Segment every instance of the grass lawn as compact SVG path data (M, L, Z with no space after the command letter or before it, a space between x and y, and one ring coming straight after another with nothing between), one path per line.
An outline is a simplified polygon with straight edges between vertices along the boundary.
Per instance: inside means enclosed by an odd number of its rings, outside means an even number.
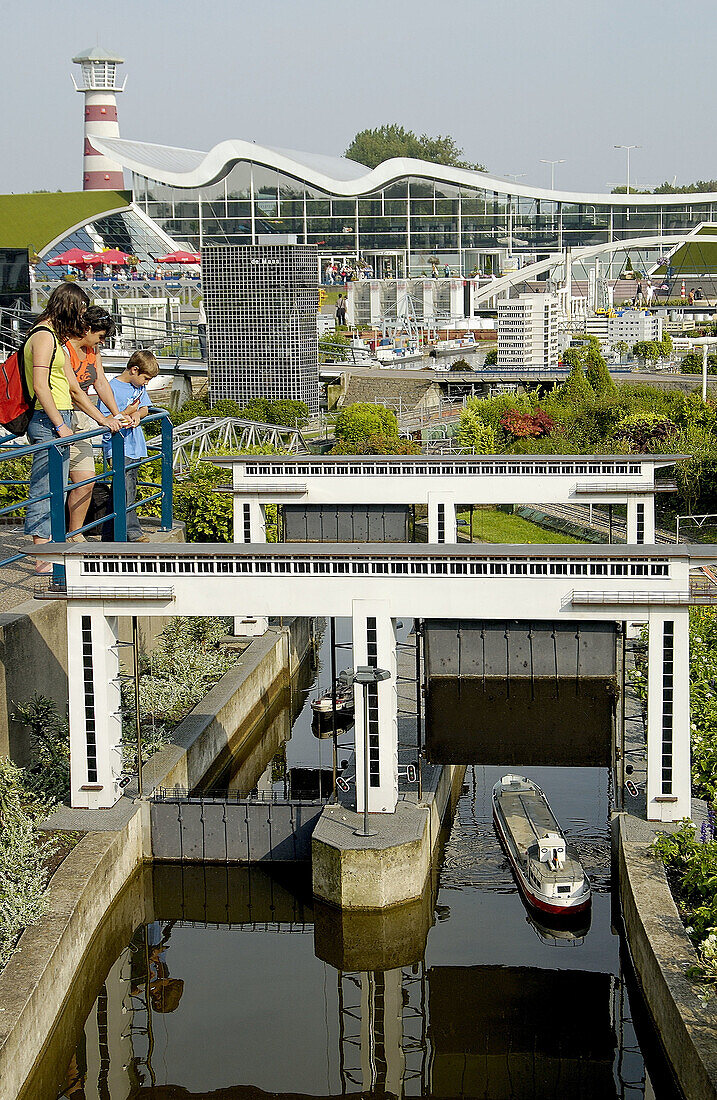
M576 538L546 529L517 516L496 510L479 509L473 512L473 540L499 544L522 543L546 543L574 544L583 541ZM458 517L459 531L468 533L468 513L460 513Z
M130 206L131 192L94 191L10 194L0 196L0 244L4 247L28 248L32 251L38 251L75 225L109 210Z

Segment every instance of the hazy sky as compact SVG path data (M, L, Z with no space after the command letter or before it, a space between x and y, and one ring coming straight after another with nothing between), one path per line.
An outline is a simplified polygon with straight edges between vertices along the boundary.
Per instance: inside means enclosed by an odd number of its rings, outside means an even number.
M625 153L612 147L618 143L642 145L632 153L631 174L635 186L717 177L715 150L715 5L709 0L591 0L358 0L203 0L31 0L0 0L3 39L0 192L82 188L82 99L70 84L71 56L97 42L125 58L126 91L118 97L121 136L205 150L230 136L320 153L341 154L356 131L394 121L418 132L452 134L470 160L480 161L497 174L523 174L523 183L549 185L550 169L540 158L564 158L556 168L556 188L602 191L625 180Z

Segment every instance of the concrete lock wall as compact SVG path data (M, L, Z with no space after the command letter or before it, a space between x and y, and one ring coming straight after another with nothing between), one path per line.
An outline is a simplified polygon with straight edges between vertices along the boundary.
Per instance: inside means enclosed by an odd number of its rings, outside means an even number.
M471 763L507 766L609 766L616 697L616 626L611 623L553 623L435 620L425 625L427 739L425 752L432 763Z
M21 766L29 762L29 739L26 727L11 718L16 705L27 702L35 692L52 699L61 715L66 715L68 695L66 602L62 600L35 601L29 599L11 612L0 614L0 756L8 756ZM150 652L168 621L168 617L138 617L140 647ZM120 641L131 641L131 623L129 619L120 619ZM131 666L131 652L125 648L120 656L125 667Z
M0 756L8 756L20 766L29 763L30 748L28 731L23 724L12 720L11 715L17 705L26 702L36 693L47 697L56 704L59 714L66 715L68 702L66 601L62 600L37 600L31 599L0 615ZM147 651L151 650L170 617L148 617L138 616L140 646ZM162 542L185 542L184 524L176 524L170 531L162 532L154 527L153 537ZM120 641L131 641L131 620L120 618ZM124 669L131 669L131 651L124 648L119 652Z
M644 996L666 1054L686 1100L717 1100L717 1029L714 1009L704 987L688 976L689 969L698 965L696 952L686 932L671 893L663 867L651 849L651 843L646 839L643 823L625 813L618 817L618 858L621 910L631 954Z
M410 510L408 506L396 504L355 505L330 505L284 505L284 522L285 542L373 542L382 543L389 542L404 543L408 541Z
M110 937L112 945L127 943L133 912L139 923L152 919L150 899L146 912L133 896L124 908L113 905L143 861L151 858L149 803L122 799L119 806L127 806L127 822L111 831L87 832L53 875L46 896L46 914L22 933L18 950L0 975L0 1100L33 1100L40 1095L56 1095L61 1083L43 1076L56 1070L57 1058L46 1052L59 1049L70 1053L76 1043L76 1018L85 1019L80 1009L74 1014L68 1007L68 989L75 995L97 937ZM175 731L175 743L153 756L143 770L146 794L156 785L194 785L200 781L219 744L226 743L233 723L278 691L309 642L310 626L307 620L291 620L254 641L240 659ZM120 933L112 933L119 920Z

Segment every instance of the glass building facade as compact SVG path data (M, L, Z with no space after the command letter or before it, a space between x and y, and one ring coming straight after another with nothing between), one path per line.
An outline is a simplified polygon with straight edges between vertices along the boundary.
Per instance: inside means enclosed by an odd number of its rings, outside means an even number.
M347 196L319 188L302 179L257 163L242 161L229 166L222 178L204 187L173 186L136 173L133 177L134 202L171 236L196 250L208 244L256 244L259 233L295 233L298 243L317 245L320 257L364 258L377 277L430 276L435 261L455 274L489 273L505 267L506 257L517 257L520 264L565 249L690 230L717 217L717 195L685 195L668 204L661 195L631 202L626 196L601 196L602 202L571 202L543 197L543 193L516 195L505 192L411 175L394 180L375 191ZM657 257L665 246L657 244L636 252L646 262Z

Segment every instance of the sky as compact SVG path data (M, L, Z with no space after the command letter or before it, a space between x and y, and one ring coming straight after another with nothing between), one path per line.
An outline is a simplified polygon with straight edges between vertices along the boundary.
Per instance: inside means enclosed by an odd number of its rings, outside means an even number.
M631 185L646 188L676 177L678 184L717 176L713 139L715 106L713 0L591 0L359 0L190 0L31 0L0 0L3 37L0 192L81 189L83 101L71 84L72 56L97 43L125 58L126 91L118 97L120 132L124 138L204 150L229 137L324 154L341 154L359 129L395 122L419 133L452 135L470 161L484 163L495 175L520 175L520 183L549 186L551 168L540 160L563 160L555 168L556 188L601 192L625 182L625 154L616 144L639 145L631 154Z

